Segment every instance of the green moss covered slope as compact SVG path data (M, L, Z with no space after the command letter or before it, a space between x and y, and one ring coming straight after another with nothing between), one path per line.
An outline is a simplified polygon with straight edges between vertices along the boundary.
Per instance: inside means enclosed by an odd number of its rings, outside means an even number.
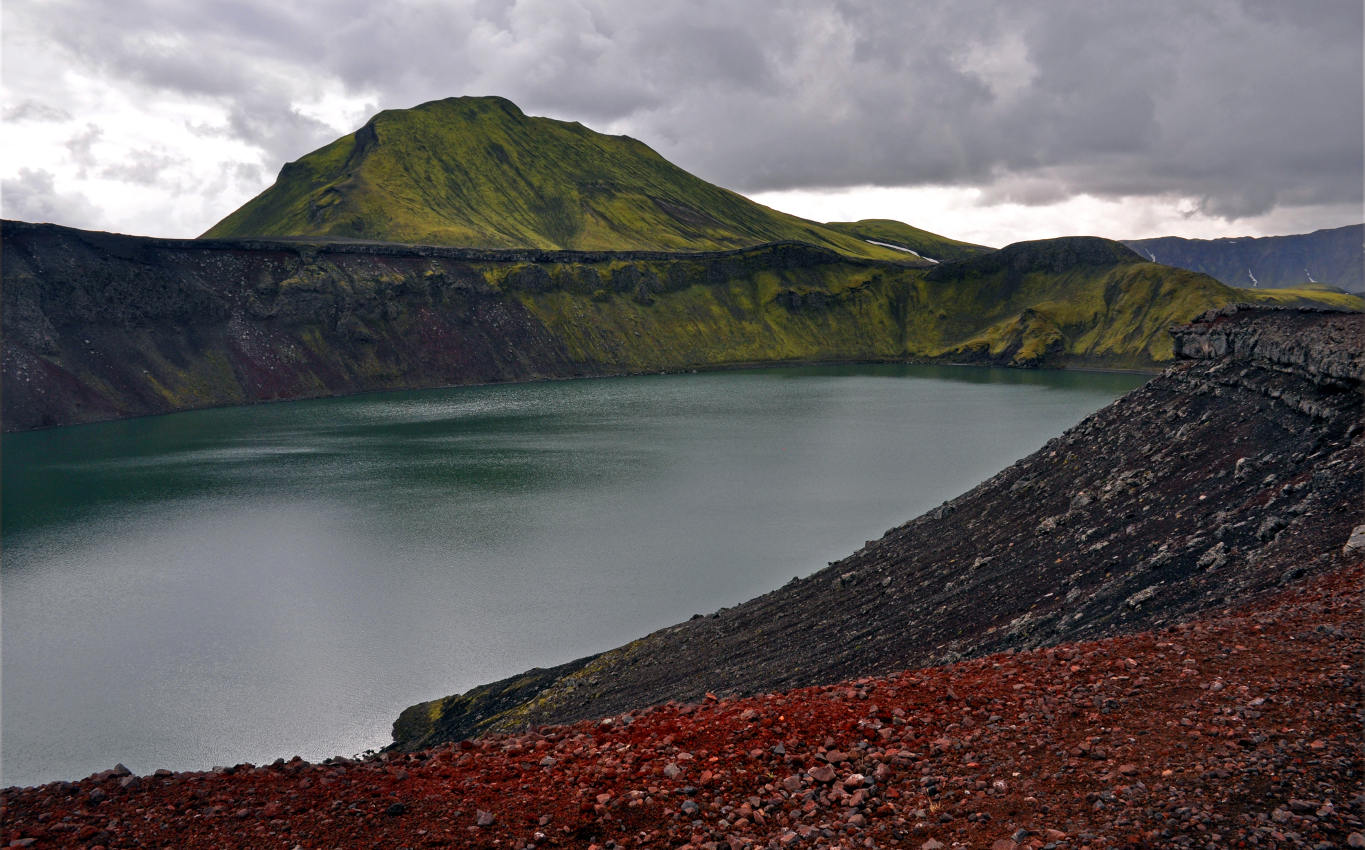
M511 102L499 97L462 97L429 102L413 108L380 112L359 130L284 166L275 184L207 231L204 237L315 236L487 248L692 251L726 249L787 240L828 247L851 256L906 260L908 255L871 244L858 237L773 210L693 176L633 138L599 134L579 124L526 115Z
M1076 365L1146 368L1172 359L1171 338L1165 331L1173 324L1186 322L1208 309L1232 303L1258 303L1360 310L1365 304L1360 298L1330 292L1238 290L1224 285L1206 275L1148 262L1118 242L1092 237L1065 237L1017 243L997 251L916 274L916 294L906 320L909 354L1021 366Z
M838 259L783 261L769 249L755 252L743 269L680 262L619 262L592 274L586 286L580 272L559 271L540 285L518 287L515 296L565 347L569 357L595 371L623 371L814 360L886 360L941 361L1020 366L1151 368L1173 357L1168 329L1214 307L1240 302L1360 309L1365 301L1338 293L1236 290L1200 274L1147 262L1119 243L1089 236L1020 243L963 262L940 265L929 271Z

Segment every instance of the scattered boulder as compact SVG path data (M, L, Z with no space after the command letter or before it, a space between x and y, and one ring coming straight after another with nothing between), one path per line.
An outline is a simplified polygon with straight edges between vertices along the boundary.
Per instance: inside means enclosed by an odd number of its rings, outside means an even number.
M1355 527L1351 532L1346 542L1343 547L1343 554L1352 555L1365 551L1365 523Z

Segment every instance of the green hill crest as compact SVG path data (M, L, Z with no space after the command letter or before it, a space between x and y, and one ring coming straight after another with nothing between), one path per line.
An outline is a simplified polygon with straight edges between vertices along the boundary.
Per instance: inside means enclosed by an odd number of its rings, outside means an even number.
M378 113L360 129L283 167L275 184L207 231L205 237L306 236L484 248L697 251L723 250L788 239L831 248L845 255L917 262L916 258L831 228L773 210L685 172L635 138L600 134L577 123L530 116L502 97L456 97Z

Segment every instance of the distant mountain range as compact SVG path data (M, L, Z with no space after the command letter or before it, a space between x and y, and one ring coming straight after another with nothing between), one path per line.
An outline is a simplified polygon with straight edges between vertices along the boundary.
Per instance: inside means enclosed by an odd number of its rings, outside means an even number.
M1325 286L1365 295L1365 223L1336 228L1319 230L1308 234L1265 237L1225 238L1208 240L1165 237L1123 241L1126 245L1152 261L1205 273L1230 286L1245 288L1271 288Z

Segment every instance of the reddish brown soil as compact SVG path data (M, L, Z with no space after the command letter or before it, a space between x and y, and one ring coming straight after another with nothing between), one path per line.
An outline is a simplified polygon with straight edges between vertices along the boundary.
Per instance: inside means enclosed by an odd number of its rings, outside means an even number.
M673 848L818 847L1365 847L1361 728L1363 563L1291 587L1271 599L1161 631L989 657L947 666L751 698L665 706L630 715L485 739L371 761L301 762L136 778L116 769L77 782L3 791L3 837L8 846L220 848L629 847Z

